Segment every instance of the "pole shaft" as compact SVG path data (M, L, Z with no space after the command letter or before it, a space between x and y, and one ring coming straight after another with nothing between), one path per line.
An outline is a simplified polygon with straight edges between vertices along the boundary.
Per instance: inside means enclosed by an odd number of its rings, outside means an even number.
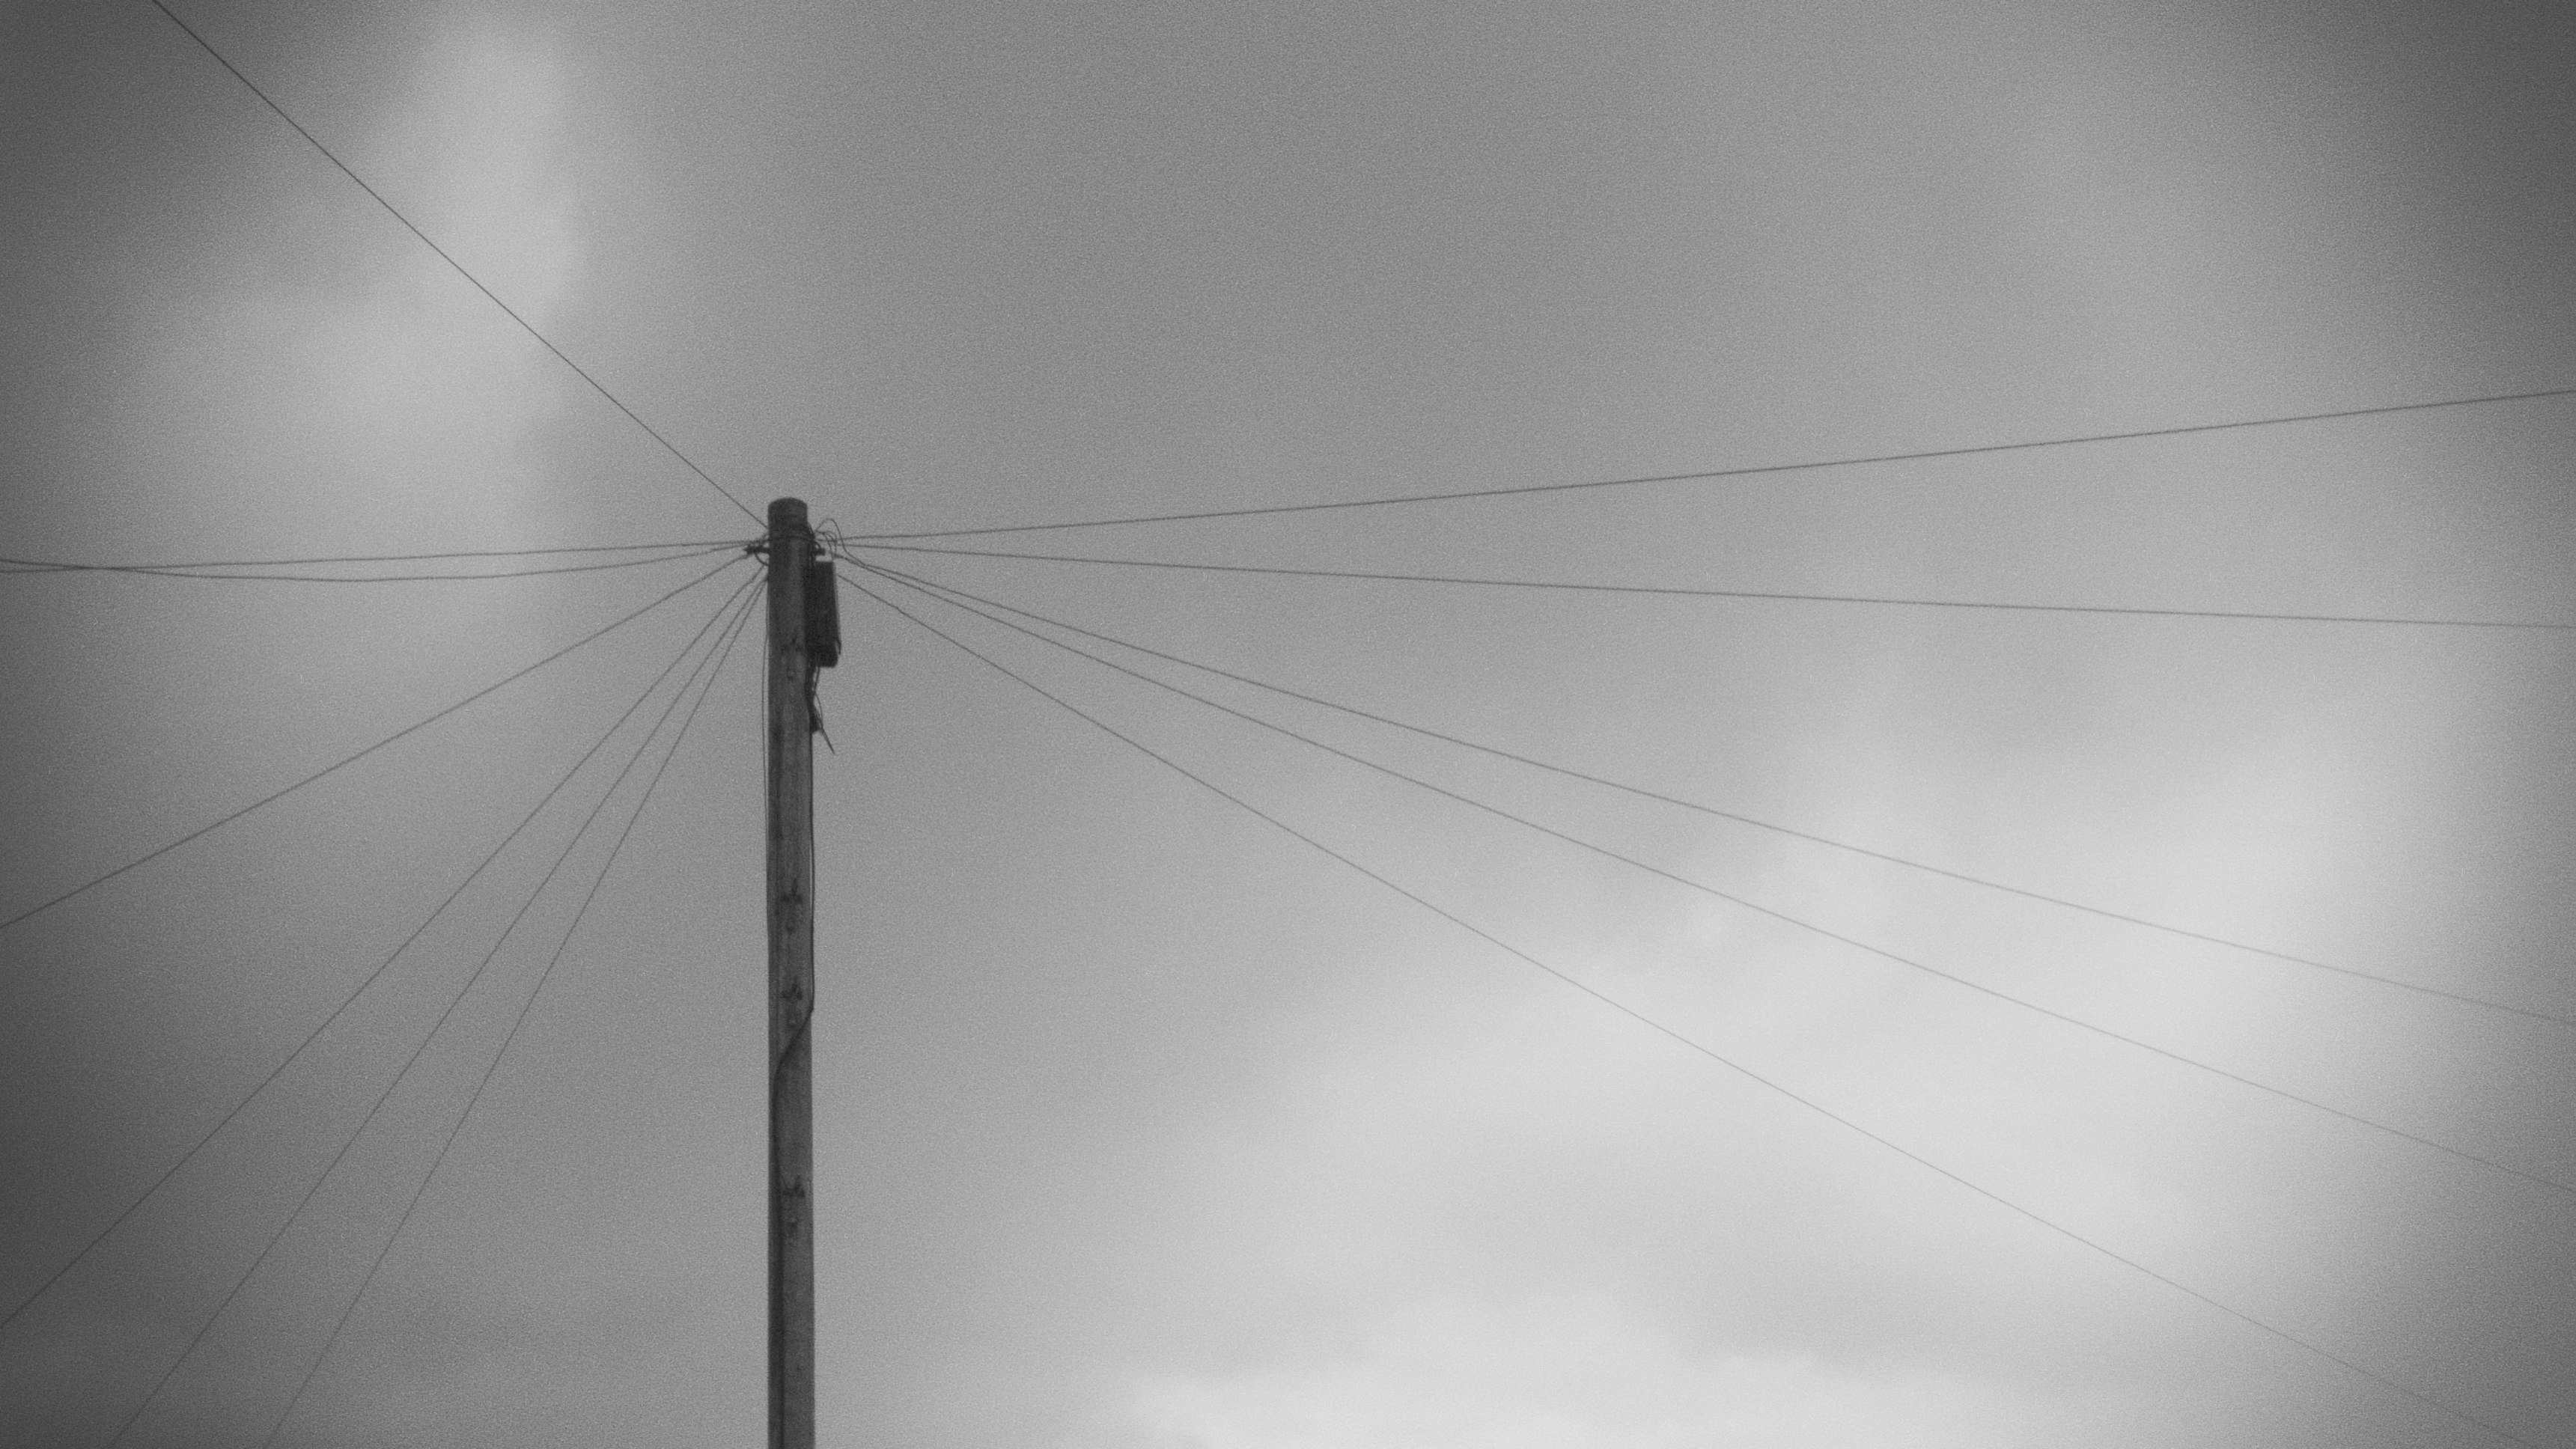
M803 501L778 498L769 508L767 600L766 823L770 1073L769 1133L768 1324L769 1445L774 1449L812 1449L815 1439L811 1048L808 1027L814 996L811 664L805 634L814 545Z

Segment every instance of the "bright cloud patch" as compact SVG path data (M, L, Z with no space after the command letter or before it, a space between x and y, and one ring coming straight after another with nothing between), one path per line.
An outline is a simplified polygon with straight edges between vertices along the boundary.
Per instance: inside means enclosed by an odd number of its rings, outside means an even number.
M1746 1449L1808 1449L1864 1445L1887 1449L2005 1445L2020 1439L2013 1416L1976 1384L1928 1371L1845 1369L1802 1357L1702 1353L1592 1309L1556 1305L1492 1314L1451 1305L1417 1305L1384 1321L1349 1353L1289 1367L1146 1382L1134 1393L1133 1412L1152 1444L1168 1449L1674 1449L1721 1444Z
M183 262L140 284L126 314L132 335L136 470L190 478L176 532L260 540L263 552L333 552L401 537L422 547L504 547L554 531L548 469L535 442L577 382L485 297L271 120L241 126L243 184L227 212L204 220ZM432 238L534 326L552 326L572 299L581 269L576 190L562 158L563 75L547 41L482 24L453 31L405 78L364 132L336 111L317 121L329 141ZM211 478L200 456L223 459Z

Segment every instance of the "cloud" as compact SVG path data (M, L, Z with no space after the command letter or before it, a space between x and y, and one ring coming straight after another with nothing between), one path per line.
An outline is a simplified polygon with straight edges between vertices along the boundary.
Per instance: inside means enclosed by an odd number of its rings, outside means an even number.
M1420 1299L1382 1315L1347 1351L1290 1366L1230 1374L1149 1379L1136 1387L1131 1410L1148 1443L1172 1449L1664 1449L1723 1444L1742 1449L1820 1449L1868 1444L1883 1449L2003 1448L2026 1440L2026 1415L1990 1387L1950 1374L1911 1368L1838 1365L1795 1354L1750 1355L1696 1350L1595 1301L1528 1302L1500 1308Z
M70 222L51 248L41 336L71 401L40 419L27 470L49 484L25 509L79 524L63 553L95 559L246 557L524 547L586 533L562 518L544 442L568 394L566 371L204 55L165 33L113 54L116 80L155 88L155 141L187 147L184 167L140 147L98 144L46 203ZM387 919L419 857L485 828L464 805L522 784L490 745L470 764L451 753L336 794L319 788L169 862L194 874L141 876L143 910L102 915L96 897L47 924L78 944L25 948L43 965L23 1012L36 1023L93 1016L102 991L150 989L117 1019L124 1044L103 1057L76 1023L18 1037L16 1072L55 1088L58 1122L117 1122L131 1135L92 1145L45 1184L56 1213L21 1261L49 1271L139 1186L136 1163L167 1164L286 1043L374 944L349 926L352 913ZM141 853L493 678L562 631L537 587L433 584L322 594L280 585L155 584L98 594L47 653L99 663L76 715L11 739L40 807L74 822L37 836L48 855L31 877L48 885ZM431 235L541 328L574 305L582 273L576 190L562 132L566 80L545 37L493 19L447 15L424 51L394 51L356 106L336 106L292 47L244 67ZM43 1307L84 1316L55 1347L81 1367L51 1377L29 1416L131 1409L136 1363L174 1353L256 1251L256 1239L192 1240L186 1228L272 1224L351 1118L311 1113L292 1097L312 1069L286 1081L293 1141L257 1141L250 1174L212 1154L174 1191L203 1190L193 1223L143 1214ZM121 1310L141 1302L163 1336L141 1360L116 1345L140 1332ZM228 906L281 881L256 921ZM271 1286L293 1270L291 1243L262 1272ZM228 1346L220 1324L190 1374Z
M1136 1361L1161 1363L1128 1396L1134 1422L1166 1445L1803 1443L2226 1442L2268 1415L2297 1443L2372 1394L2323 1379L2320 1363L1904 1161L1480 947L1384 962L1336 1022L1154 1190L1139 1257L1196 1264L1138 1319L1191 1323ZM2452 1169L2366 1130L1675 889L1618 884L1592 905L1592 950L1479 913L1541 955L1733 1058L2110 1249L2337 1352L2357 1347L2338 1297L2376 1242L2391 1184ZM1835 776L1809 780L1791 820L2179 921L2308 945L2266 923L2274 899L2332 902L2370 871L2354 854L2355 823L2408 791L2388 734L2438 730L2461 700L2426 701L2424 719L2356 709L2335 675L2276 688L2273 714L2189 713L2194 749L2173 751L2130 722L2124 659L2061 685L2027 734L1853 731ZM2345 982L1799 846L1711 833L1682 871L2006 991L2268 1081L2402 1122L2426 1064L2403 1014ZM2393 907L2364 897L2341 905L2364 929ZM1959 823L1906 840L1906 818ZM2373 1364L2446 1388L2384 1353ZM1946 678L1931 695L1993 685Z
M537 435L578 382L484 297L274 119L259 113L241 125L227 206L194 222L177 218L173 237L120 309L127 334L129 444L143 475L169 475L183 458L218 458L222 475L162 493L192 534L373 542L441 538L458 547L507 547L543 529L548 478ZM581 271L576 192L560 156L564 77L547 41L478 19L454 22L360 136L316 131L445 251L541 331L573 302ZM292 84L271 86L296 110Z

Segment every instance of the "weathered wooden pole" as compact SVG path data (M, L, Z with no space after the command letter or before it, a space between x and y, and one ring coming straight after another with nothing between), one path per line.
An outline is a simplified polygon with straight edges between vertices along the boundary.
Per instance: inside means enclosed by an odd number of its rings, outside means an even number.
M812 1189L812 1079L809 1023L814 1004L812 756L814 671L838 661L837 599L831 566L816 547L803 501L784 497L770 503L767 551L766 829L770 1052L768 1282L768 1392L770 1449L812 1449L815 1442L815 1329Z

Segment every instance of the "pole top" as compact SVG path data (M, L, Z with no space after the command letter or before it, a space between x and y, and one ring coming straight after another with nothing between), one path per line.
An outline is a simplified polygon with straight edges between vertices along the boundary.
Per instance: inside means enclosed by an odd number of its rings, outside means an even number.
M768 524L773 532L783 529L803 530L807 525L807 506L803 500L790 497L773 499L768 508Z

